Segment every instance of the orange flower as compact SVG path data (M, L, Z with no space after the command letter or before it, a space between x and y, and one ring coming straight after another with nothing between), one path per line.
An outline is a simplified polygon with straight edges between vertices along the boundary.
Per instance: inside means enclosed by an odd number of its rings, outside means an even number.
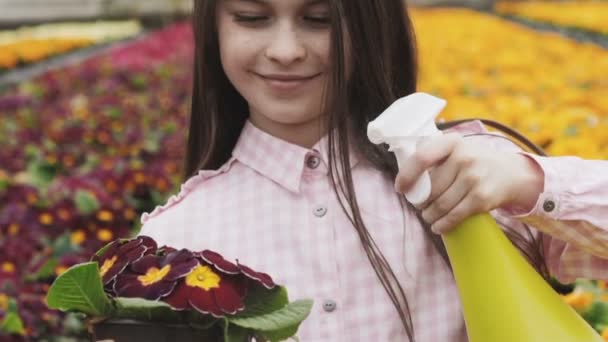
M582 291L576 291L571 293L564 296L563 297L566 303L568 304L578 311L583 311L589 308L593 301L593 296L591 293Z
M607 327L603 329L601 333L601 337L606 341L608 342L608 327Z

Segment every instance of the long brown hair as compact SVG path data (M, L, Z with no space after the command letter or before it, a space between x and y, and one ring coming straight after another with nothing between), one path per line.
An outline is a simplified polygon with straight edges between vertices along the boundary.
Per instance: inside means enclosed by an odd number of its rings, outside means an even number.
M395 307L410 341L414 341L413 327L406 296L394 272L367 229L360 211L353 184L348 151L349 146L357 146L360 154L391 180L395 179L398 169L394 156L383 147L372 144L367 138L366 125L397 99L416 92L417 67L414 31L403 0L328 0L331 22L331 58L332 72L325 97L323 124L327 132L336 132L328 135L329 173L337 196L344 211L357 231L365 251L378 277ZM201 169L216 169L228 161L248 115L247 103L231 84L224 72L220 60L215 13L217 0L194 0L193 25L195 40L195 56L192 106L184 177L188 178ZM541 243L528 231L528 237L509 232L511 238L539 271L545 272ZM443 257L448 262L444 247L439 237L431 233L429 226L421 219L422 224ZM352 73L345 69L345 43L350 44L352 55ZM396 194L404 207L410 205L400 195ZM440 125L440 129L448 127L450 123ZM348 33L343 32L343 22ZM347 73L351 75L347 81Z

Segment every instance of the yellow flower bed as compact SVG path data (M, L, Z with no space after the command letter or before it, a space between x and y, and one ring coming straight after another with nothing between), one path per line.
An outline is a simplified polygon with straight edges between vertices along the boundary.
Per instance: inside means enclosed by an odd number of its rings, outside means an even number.
M141 25L135 20L118 22L68 23L45 24L33 27L23 27L16 30L0 31L0 69L12 69L20 63L25 64L34 63L59 54L94 44L121 39L138 34L142 29Z
M574 27L602 33L608 34L608 2L551 2L532 1L528 2L497 2L494 9L499 13L518 16L538 21L546 22L558 25L570 27Z
M513 127L526 135L553 155L577 155L591 159L608 159L608 59L608 51L594 45L576 42L551 33L542 33L495 17L464 9L412 9L412 17L416 30L419 49L420 71L420 90L448 99L448 106L440 117L447 120L476 117L493 119Z
M0 45L0 68L7 69L13 69L19 62L26 64L37 62L58 54L64 53L75 49L85 47L94 43L94 41L89 39L50 39L46 40L25 40L14 43L4 45Z

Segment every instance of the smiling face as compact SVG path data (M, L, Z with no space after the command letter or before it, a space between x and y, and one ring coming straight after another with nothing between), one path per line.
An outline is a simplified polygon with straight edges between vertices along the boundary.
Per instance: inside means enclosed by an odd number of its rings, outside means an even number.
M315 143L323 133L320 128L320 119L323 109L324 94L330 74L330 45L331 27L327 0L220 0L217 9L218 36L222 66L229 80L248 103L251 122L261 129L273 135L296 144L309 147Z

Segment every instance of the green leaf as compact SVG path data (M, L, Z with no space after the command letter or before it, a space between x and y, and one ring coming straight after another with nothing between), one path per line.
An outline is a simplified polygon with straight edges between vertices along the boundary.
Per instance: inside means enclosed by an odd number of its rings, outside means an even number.
M138 74L133 76L132 76L130 80L131 85L137 90L144 90L148 81L146 76L142 74Z
M28 281L35 281L49 278L55 276L55 269L58 265L58 261L56 257L52 257L46 261L42 267L35 273L27 276L24 278Z
M122 116L122 112L120 108L114 107L107 107L109 108L105 108L105 113L109 118L114 119L118 119Z
M160 139L157 134L151 134L151 135L145 138L144 141L143 148L146 152L153 153L157 153L160 149Z
M310 313L313 304L312 300L299 300L288 304L282 308L271 313L253 317L241 318L229 318L230 323L238 325L242 327L265 332L275 332L277 333L286 328L287 333L292 332L287 336L284 337L287 338L293 335L292 328L299 326L300 323L306 319Z
M181 313L173 310L167 303L160 301L154 301L141 298L127 298L119 297L115 299L117 305L113 318L126 318L147 321L160 321L168 323L178 323L183 322L183 317Z
M24 153L26 157L27 160L35 159L39 154L39 146L35 144L31 143L30 143L25 146Z
M172 134L177 131L178 127L176 123L174 122L168 122L161 128L163 133L168 134L166 135Z
M167 202L167 196L163 194L156 190L152 189L150 192L151 197L154 204L157 205L161 205Z
M591 307L587 312L582 313L583 318L592 324L597 324L599 323L608 324L608 303L600 302L594 302Z
M100 205L95 195L89 191L82 190L78 190L75 195L75 202L78 212L83 215L88 215L93 213L100 209Z
M28 163L27 169L27 173L29 176L29 183L34 186L39 187L44 187L51 183L56 176L58 170L57 166L41 161L35 160Z
M246 309L242 312L236 315L236 317L241 318L256 316L258 316L276 311L286 306L289 302L286 288L279 286L271 290L269 290L259 284L249 292L245 301L245 305Z
M6 179L0 179L0 191L3 191L7 189L9 185L9 181L7 177Z
M17 302L11 298L8 302L8 307L6 311L7 312L4 318L0 324L0 331L9 334L23 334L25 331L23 323L18 313Z
M278 341L282 341L286 340L290 338L294 338L296 334L300 324L295 324L295 325L282 329L275 331L263 331L258 334L265 340L273 342Z
M82 335L87 333L87 327L85 323L85 318L83 314L77 313L68 313L65 318L62 325L65 333L69 335Z
M60 257L69 254L75 254L81 251L81 247L77 245L72 244L69 232L66 232L55 239L52 246L53 250L53 255L56 257Z
M9 312L5 317L0 326L0 330L9 334L23 334L25 331L23 323L19 315L15 312Z
M114 241L111 241L99 249L95 254L97 257L101 257L107 250ZM124 239L119 239L119 240L121 243L129 240L130 239L122 238Z
M225 321L224 338L224 342L242 342L247 341L247 337L251 334L251 331L247 329L234 325L229 324L229 322Z
M8 307L6 311L7 312L12 312L16 313L18 312L18 308L17 303L15 299L11 298L8 302Z
M232 318L228 319L235 325L240 325L236 321L240 319L246 319L244 324L252 324L248 319L256 319L260 318L262 321L266 319L273 320L279 318L278 324L270 323L264 321L261 326L257 326L257 328L249 327L257 331L257 335L265 340L274 341L281 341L293 336L297 331L302 321L308 316L312 303L310 300L310 307L306 308L302 308L305 313L300 319L294 319L291 323L287 322L290 316L280 317L288 312L290 305L286 288L282 287L278 287L272 290L269 290L262 286L257 286L248 295L246 301L246 310ZM291 304L300 305L295 302ZM255 321L254 325L259 323ZM259 329L263 327L267 329Z
M76 265L72 267L58 277L54 282L49 290L47 297L47 301L49 308L65 311L77 311L94 316L110 316L113 311L112 304L103 289L102 281L99 272L99 268L97 262L89 262Z
M86 160L85 161L79 168L79 173L82 174L86 174L92 171L96 168L97 168L100 163L100 157L94 154L90 154L86 156Z

